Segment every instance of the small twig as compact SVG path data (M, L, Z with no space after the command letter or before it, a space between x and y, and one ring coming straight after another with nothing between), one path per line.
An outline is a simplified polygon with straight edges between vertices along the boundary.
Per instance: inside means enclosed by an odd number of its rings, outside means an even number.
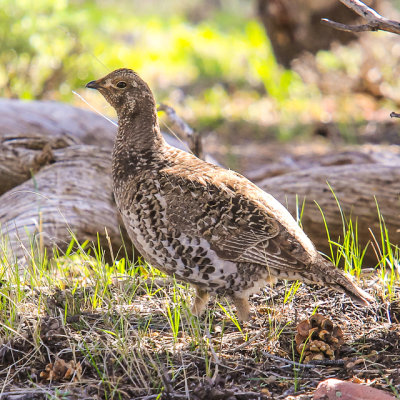
M330 365L340 366L344 365L344 360L313 360L306 364L299 363L294 361L268 353L264 351L263 350L262 354L267 357L270 358L287 363L288 364L301 368L315 368L319 366L323 366Z
M353 32L355 33L360 32L373 31L377 31L378 29L379 28L373 27L369 24L355 25L350 25L344 24L337 22L324 18L321 18L321 23L335 29L347 32Z
M181 363L183 367L184 383L185 391L187 398L190 398L190 394L189 390L188 381L186 373L186 366L183 358L182 353L180 353L181 357Z
M261 398L259 392L254 392L250 391L246 392L242 392L238 391L239 392L234 392L234 396L236 397L241 396L239 397L244 397L251 396L251 398Z
M149 395L141 397L134 397L138 400L150 400L159 398L160 394L152 394L154 395ZM174 391L172 399L173 398L178 399L178 398L187 399L187 398L186 394L179 394L175 392Z
M186 138L194 135L195 133L193 129L184 121L178 116L176 112L172 107L162 103L158 106L158 111L164 111L168 116L174 124L179 132L180 133Z
M360 0L340 0L344 5L351 9L367 21L367 24L353 25L348 25L339 23L325 18L320 20L323 24L339 30L350 32L379 31L380 30L398 34L400 34L400 22L396 21L390 20L382 16L373 9L369 7Z
M331 360L328 359L324 360L313 360L309 361L309 364L312 364L322 366L343 366L345 363L345 361L340 359L338 360Z
M307 364L303 364L278 356L274 355L264 351L262 351L262 354L267 357L279 361L301 368L315 368L316 366L317 365Z
M171 381L169 374L164 365L162 365L161 368L161 376L164 386L164 390L167 395L173 395L174 393L173 387Z
M205 329L206 337L207 337L209 341L211 354L214 362L215 364L215 370L213 376L211 380L212 384L214 384L216 380L218 375L220 362L219 358L216 353L213 347L212 343L212 339L209 331L207 327L205 327Z
M23 395L23 399L27 399L25 400L32 399L36 399L38 395L48 394L50 395L52 394L48 392L43 389L39 390L36 390L24 389L22 390L17 390L6 392L4 392L0 393L0 400L5 400L9 398L10 396L14 397L19 395ZM63 395L63 392L58 394Z
M237 351L242 349L246 347L250 344L257 340L264 332L263 330L260 330L256 335L247 341L241 344L235 348L230 351L233 352L237 352Z
M203 159L204 154L203 153L201 138L198 132L194 131L188 124L179 117L173 108L165 104L161 104L157 107L159 111L164 111L167 115L169 119L173 124L172 129L173 132L178 134L187 144L191 152L198 157Z

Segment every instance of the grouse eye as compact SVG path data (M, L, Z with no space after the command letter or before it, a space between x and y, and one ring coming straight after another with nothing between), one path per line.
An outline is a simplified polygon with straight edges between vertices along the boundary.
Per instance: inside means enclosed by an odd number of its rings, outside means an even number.
M116 85L118 88L122 88L121 89L126 87L128 85L123 81L118 82Z

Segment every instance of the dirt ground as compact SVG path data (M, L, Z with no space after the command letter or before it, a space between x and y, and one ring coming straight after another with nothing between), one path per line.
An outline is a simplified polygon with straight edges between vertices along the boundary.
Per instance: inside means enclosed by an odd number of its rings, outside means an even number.
M19 327L0 348L0 381L2 385L1 400L52 399L209 399L310 399L318 383L330 377L371 385L398 396L400 389L400 301L390 303L378 300L377 304L367 308L356 306L343 295L335 293L325 288L301 285L293 297L290 293L290 285L281 283L275 288L265 288L261 294L252 296L253 319L239 328L217 304L210 304L210 311L206 317L193 322L194 317L182 312L179 329L175 333L165 316L166 299L175 297L177 288L166 279L160 285L162 295L148 295L137 288L129 303L113 309L106 306L88 312L84 310L85 296L90 296L90 288L74 293L74 300L84 299L69 316L65 315L67 292L59 291L47 296L46 312L38 318L27 306L24 314L19 315ZM332 360L313 361L300 364L294 341L297 324L317 311L342 329L345 342ZM126 296L130 289L116 285L109 290L112 297L119 298ZM187 296L187 287L180 287L182 295ZM367 286L375 286L372 278ZM221 304L228 307L222 298Z

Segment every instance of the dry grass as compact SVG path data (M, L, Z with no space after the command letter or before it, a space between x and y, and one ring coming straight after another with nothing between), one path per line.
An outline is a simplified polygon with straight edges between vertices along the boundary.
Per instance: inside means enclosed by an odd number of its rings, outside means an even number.
M176 282L143 263L131 264L123 258L113 265L106 264L97 252L82 250L49 260L31 261L23 274L15 272L14 266L3 260L3 278L0 290L0 383L0 399L155 399L160 398L223 399L284 398L295 393L310 393L322 379L333 376L367 383L397 394L400 390L400 304L398 300L399 281L392 283L390 300L382 285L382 276L376 271L370 271L364 286L380 300L377 305L367 309L354 306L344 295L334 294L327 289L282 282L275 288L266 288L261 294L252 296L253 316L252 322L242 325L236 320L235 313L226 299L218 299L210 305L206 315L199 319L191 315L189 307L193 293L189 287ZM346 340L337 361L319 364L300 364L293 343L297 323L317 310L342 327Z

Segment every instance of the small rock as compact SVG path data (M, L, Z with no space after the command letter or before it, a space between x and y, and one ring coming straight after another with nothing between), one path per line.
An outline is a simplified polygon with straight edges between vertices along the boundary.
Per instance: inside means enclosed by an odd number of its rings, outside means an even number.
M327 379L319 384L313 396L313 400L389 400L396 400L395 397L386 392L369 386L358 384L352 382L335 379Z

